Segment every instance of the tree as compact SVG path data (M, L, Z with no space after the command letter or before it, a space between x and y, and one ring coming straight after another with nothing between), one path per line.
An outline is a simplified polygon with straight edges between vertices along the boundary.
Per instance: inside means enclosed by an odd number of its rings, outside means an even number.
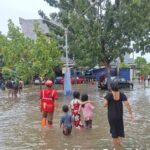
M109 0L99 0L99 2L96 2L93 0L94 4L90 1L80 0L73 0L67 1L59 0L61 1L53 0L45 0L50 6L60 8L60 13L53 15L51 15L51 19L59 21L66 27L70 24L69 29L69 42L70 54L75 56L76 62L80 65L90 65L92 66L96 64L101 64L105 65L107 71L108 81L108 85L110 78L110 63L114 60L119 57L122 59L126 53L130 53L134 51L138 52L140 51L144 51L144 45L149 44L150 28L149 29L150 22L149 15L150 17L150 3L146 0L131 0L133 1L125 0L117 0L113 3ZM81 16L81 15L87 7L91 6L91 9L88 10L87 13ZM42 17L47 17L42 11ZM131 42L134 42L133 47L131 47Z
M146 59L142 57L138 57L135 59L135 63L137 67L138 70L139 68L140 74L145 75L146 75L150 74L150 63L147 63Z
M140 70L141 74L147 76L149 73L150 75L150 63L146 63L148 64L144 64L142 68Z
M135 60L135 64L137 65L137 68L141 69L143 65L147 64L147 62L145 58L141 57L137 57Z
M7 39L7 45L5 49L3 50L3 54L5 65L3 69L3 72L9 71L10 76L14 76L16 78L21 78L26 81L30 79L32 75L31 64L29 64L30 61L32 56L30 50L34 47L34 43L31 39L27 38L25 38L24 34L20 32L20 31L19 27L15 26L15 25L10 19L8 22L8 33L6 37Z
M16 78L20 78L25 81L29 81L32 80L32 79L35 74L39 74L39 76L44 76L42 75L48 74L50 78L54 76L54 67L59 65L60 63L60 52L57 48L55 40L53 38L49 39L46 35L42 33L38 26L35 25L35 30L37 34L37 39L34 41L30 39L25 37L23 33L21 33L19 28L16 26L14 24L10 19L8 22L8 30L9 28L8 34L6 37L2 36L0 36L0 43L1 47L0 48L0 52L2 53L4 60L4 66L2 70L3 74L14 76Z
M7 39L4 35L3 36L0 32L0 74L2 72L2 68L4 64L3 52L6 47L7 47L7 42L8 44Z
M120 68L130 68L131 67L130 64L121 63L120 66Z
M32 66L32 70L33 70L35 74L40 74L38 75L43 76L47 74L50 77L54 77L54 71L55 67L59 66L61 64L60 59L61 53L59 49L57 48L57 44L55 40L52 38L47 37L43 32L42 34L42 32L38 26L39 25L35 25L35 31L37 35L37 38L35 42L34 49L32 49L32 62L33 62Z

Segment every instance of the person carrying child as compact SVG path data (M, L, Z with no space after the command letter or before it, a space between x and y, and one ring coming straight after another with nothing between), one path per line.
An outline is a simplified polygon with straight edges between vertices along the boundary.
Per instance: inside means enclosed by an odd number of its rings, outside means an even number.
M83 116L85 124L85 128L89 129L92 128L92 124L93 110L96 108L92 105L94 104L88 103L84 104L82 104L81 111L82 109L83 115ZM81 101L83 102L87 102L88 100L88 95L87 94L83 94L81 97Z
M72 121L72 115L67 112L69 112L69 108L68 105L63 105L62 110L64 113L61 117L60 120L60 129L63 125L63 134L66 135L66 136L71 134L72 130L72 123L73 119Z
M81 117L80 112L81 107L80 94L78 91L74 91L73 94L73 99L70 103L71 112L72 112L73 124L76 128L80 128L79 129L84 127L81 121Z

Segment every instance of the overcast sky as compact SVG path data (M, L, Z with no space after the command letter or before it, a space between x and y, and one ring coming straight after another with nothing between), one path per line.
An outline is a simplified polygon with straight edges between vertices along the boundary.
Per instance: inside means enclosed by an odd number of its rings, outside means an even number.
M44 0L0 0L0 31L4 34L6 34L8 30L7 26L8 20L8 19L12 19L12 20L15 24L16 25L20 27L19 22L19 17L21 17L27 19L37 19L41 17L38 14L38 10L43 10L48 16L50 12L54 11L56 11L47 4Z
M38 14L38 10L43 10L48 16L49 14L50 13L56 11L56 10L52 8L48 5L49 4L43 1L45 0L0 0L0 31L4 34L6 34L8 30L7 26L8 20L8 19L12 19L12 20L15 24L16 25L20 27L19 22L19 17L21 17L25 19L37 19L41 17ZM146 58L149 63L150 61L150 54L146 54L145 58ZM135 53L135 57L137 56Z

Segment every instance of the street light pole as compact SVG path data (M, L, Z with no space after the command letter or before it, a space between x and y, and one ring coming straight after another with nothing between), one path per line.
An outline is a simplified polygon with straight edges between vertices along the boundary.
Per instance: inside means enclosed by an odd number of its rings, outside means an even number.
M64 95L71 95L72 91L70 73L69 63L68 56L68 29L71 25L73 23L71 23L65 28L64 29L63 25L59 24L56 22L51 21L46 19L41 19L44 20L64 30L65 34L65 45L66 61L66 65L64 81ZM89 7L84 10L83 13L80 14L79 17L83 16L87 11L97 3L99 2L99 0L95 0L93 4Z
M64 95L71 95L72 91L71 83L71 79L70 76L71 78L70 71L70 70L68 62L69 62L68 57L68 29L72 24L71 22L65 29L65 42L66 56L66 69L64 81ZM93 5L84 10L84 12L80 15L78 16L80 17L84 15L91 7L97 3L97 1L95 1Z
M65 95L67 96L72 94L71 80L70 76L71 78L69 65L68 54L68 27L66 28L64 28L62 24L52 21L51 21L47 19L41 19L52 24L56 26L57 27L61 28L64 32L65 36L65 55L66 53L65 57L66 56L65 60L66 58L65 62L66 60L65 64L66 62L65 68L66 66L65 70L64 83L64 95Z
M66 60L66 70L65 68L66 72L65 70L64 84L64 95L67 95L65 96L70 95L72 94L71 79L70 70L69 66L68 53L68 28L65 28L65 46Z
M66 60L66 66L67 68L69 64L68 63L68 28L65 28L65 46Z

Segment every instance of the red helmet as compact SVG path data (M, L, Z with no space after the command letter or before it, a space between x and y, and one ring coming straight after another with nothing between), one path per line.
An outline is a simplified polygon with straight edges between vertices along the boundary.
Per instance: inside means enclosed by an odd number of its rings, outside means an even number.
M53 83L52 80L47 80L45 83L46 86L52 86Z

